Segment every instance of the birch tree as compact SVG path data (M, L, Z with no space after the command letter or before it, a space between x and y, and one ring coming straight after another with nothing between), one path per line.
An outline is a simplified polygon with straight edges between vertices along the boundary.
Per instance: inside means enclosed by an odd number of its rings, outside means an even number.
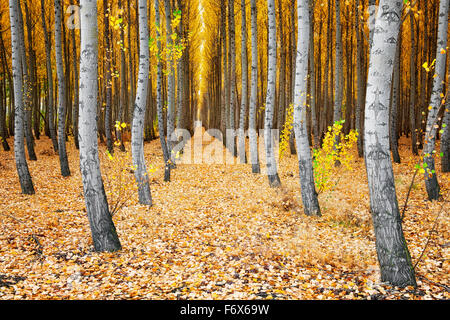
M14 118L15 123L14 128L14 145L15 161L22 193L30 195L34 194L35 192L25 155L24 134L24 118L23 89L22 60L21 50L25 50L21 45L20 37L19 12L19 0L10 0L9 4L11 32L12 58L12 70L14 90L15 115Z
M41 0L41 15L44 37L45 48L46 58L46 70L48 90L47 100L48 114L48 123L50 135L52 142L54 151L57 152L58 150L58 145L54 119L53 84L53 74L51 62L51 42L50 37L48 33L47 28L45 13L45 5L44 0Z
M70 176L70 172L66 149L66 126L65 128L66 120L66 101L65 82L63 62L62 41L61 42L62 34L62 9L61 0L54 0L55 12L55 51L58 86L58 147L60 162L61 173L63 177Z
M444 116L443 120L444 132L441 137L441 149L442 155L441 164L442 172L446 173L450 172L450 98L449 100L450 94L450 86L447 86L447 93L446 95L447 99Z
M100 169L100 164L98 151L97 130L97 111L98 79L98 37L97 14L97 0L80 0L81 45L80 70L80 84L79 125L80 164L86 208L91 230L94 247L96 251L102 251L113 252L121 249L121 245L110 213L107 200Z
M24 31L23 16L21 6L19 1L17 6L18 8L17 15L18 13L18 27L19 35L18 39L20 44L20 48L22 77L22 87L23 93L22 95L24 111L24 116L23 120L24 124L24 131L29 159L33 161L37 161L37 158L34 147L34 140L31 128L32 98L32 79L30 69L31 55L29 61L27 61L25 40L24 39Z
M335 96L333 118L333 122L336 123L342 119L342 111L343 89L343 82L342 53L342 35L341 28L340 5L340 0L335 0L336 27L335 52L336 50L335 75ZM335 143L335 148L339 141L339 136L336 136Z
M258 65L257 26L257 11L256 0L251 0L251 57L251 81L249 115L249 136L250 152L250 156L252 167L252 172L256 174L260 174L260 166L258 152L258 147L256 127L256 115L257 101L257 97L258 69Z
M161 146L162 147L164 162L167 163L169 159L169 155L168 148L165 138L164 127L163 106L162 83L162 63L160 55L162 50L161 40L161 36L160 29L161 31L160 13L159 0L154 0L155 14L156 34L158 55L157 56L157 88L156 86L157 94L156 100L157 106L157 110L158 128Z
M373 43L371 50L366 97L365 118L365 156L370 198L371 211L376 240L376 248L381 271L381 281L388 282L393 285L404 287L409 285L416 286L415 276L410 256L403 233L395 187L393 171L389 149L389 103L392 80L393 68L399 32L403 2L399 0L381 0L375 24Z
M174 136L175 126L175 69L174 62L169 53L168 55L168 82L168 86L167 93L168 97L167 118L167 142L169 157L172 161L171 162L175 164L174 158L172 154L173 145L176 141ZM165 13L166 19L166 30L167 46L171 49L173 42L172 35L173 29L172 31L171 18L172 16L170 0L164 0Z
M440 199L440 189L435 170L435 163L433 155L436 141L436 134L438 126L438 114L441 108L442 102L441 94L443 94L443 86L445 78L446 60L447 35L448 29L448 20L449 0L441 0L439 9L438 32L435 71L428 115L427 120L424 150L424 167L426 167L425 174L425 183L429 201Z
M275 159L274 148L273 144L274 140L272 134L272 127L274 111L276 89L277 63L277 48L276 27L275 0L267 0L268 4L269 40L268 41L268 80L266 100L265 120L264 129L264 137L266 152L267 173L269 181L270 187L279 187L281 183L277 170L277 164Z
M240 111L239 132L238 136L239 144L239 157L241 163L246 163L245 132L245 123L247 111L248 95L248 73L247 40L247 24L245 0L241 0L241 65L242 73L241 94L241 106Z
M294 121L293 126L295 134L298 158L302 200L303 201L305 214L317 216L321 215L314 179L311 153L307 128L306 112L307 94L308 60L310 52L310 23L309 0L297 0L298 26L297 52L296 61L294 101Z
M235 27L234 0L229 0L228 5L228 23L229 45L228 57L229 57L228 67L229 73L229 106L228 104L229 112L229 122L228 127L231 131L232 135L231 134L232 139L231 141L227 141L227 145L230 151L235 158L237 155L237 150L235 130L236 126L235 124L236 120L236 77L236 54Z
M148 75L149 71L149 33L147 21L147 0L138 0L139 16L139 33L140 37L139 72L137 83L136 98L132 126L132 155L135 177L138 185L139 203L145 205L152 205L152 200L150 190L148 174L145 162L144 153L144 128L149 79Z
M111 129L112 121L112 85L111 62L111 55L110 32L110 25L109 21L110 11L107 1L104 1L103 6L104 29L105 47L105 82L106 86L105 111L105 132L108 152L113 155L114 151L114 145L112 135L112 127Z

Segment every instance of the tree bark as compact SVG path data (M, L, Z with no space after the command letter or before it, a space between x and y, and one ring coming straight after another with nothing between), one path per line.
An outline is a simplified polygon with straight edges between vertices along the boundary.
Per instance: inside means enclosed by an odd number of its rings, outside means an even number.
M410 101L409 110L411 137L412 148L413 154L418 155L418 150L416 120L416 85L416 54L415 33L414 14L410 14L411 43L410 62Z
M137 91L132 126L132 154L135 177L138 185L139 203L145 205L152 206L152 200L150 190L148 173L145 162L144 151L144 136L143 138L148 90L149 76L148 78L149 68L149 34L147 20L147 0L139 0L138 4L139 8L139 32L140 36L139 73L137 84Z
M392 92L392 97L390 115L390 144L394 162L397 163L401 163L401 161L398 149L397 117L398 113L399 94L400 78L400 67L401 45L401 32L400 34L396 51L394 64Z
M389 101L395 55L401 19L401 13L403 2L398 0L381 0L375 25L374 36L370 56L370 63L366 99L365 126L365 156L370 198L371 210L376 240L376 248L381 271L381 282L388 282L393 285L403 287L411 285L416 286L415 276L410 256L403 233L396 194L393 171L389 149Z
M247 162L246 152L245 133L245 122L247 113L248 95L248 63L247 44L246 5L245 7L246 0L241 0L241 14L242 18L241 23L241 67L242 71L241 96L241 103L239 127L239 156L241 164Z
M268 50L268 78L267 87L266 104L264 130L264 136L266 152L267 174L269 181L270 187L278 187L282 185L277 171L277 164L275 160L272 131L273 118L275 101L276 88L277 62L277 51L276 34L277 30L276 25L275 0L267 0L268 4L269 37L268 42L269 47Z
M257 98L258 70L258 65L257 26L257 9L256 0L251 0L251 40L252 44L251 53L252 57L251 74L251 90L249 112L249 136L250 152L250 156L252 167L252 172L256 174L260 174L260 166L258 152L257 130L256 125Z
M95 250L101 252L113 252L121 249L121 245L109 210L100 169L100 164L98 152L97 131L97 123L96 119L97 109L98 81L98 41L97 12L97 1L93 0L80 0L81 45L80 70L79 140L80 146L80 166L87 213L91 228L92 237Z
M163 152L164 163L167 163L169 159L169 154L167 145L165 137L164 127L163 104L163 91L162 83L163 79L162 72L162 64L160 56L162 51L161 44L161 35L159 30L161 29L160 17L159 0L154 0L155 12L155 23L157 27L156 34L158 51L157 64L157 88L156 86L157 94L156 100L157 104L157 113L159 136L161 145Z
M447 50L448 13L449 9L449 1L441 0L440 2L439 13L438 32L436 56L435 73L433 84L427 121L424 149L424 164L427 164L425 172L425 183L429 201L437 200L441 197L440 193L440 189L435 170L435 162L433 152L435 148L437 130L438 126L438 114L442 105L442 99L440 96L443 92L443 83L445 82L446 54L441 53L441 50Z
M61 0L54 0L55 10L55 44L56 62L58 85L58 147L60 162L61 173L64 178L70 176L70 172L66 149L66 108L66 96L64 70L63 63L61 34L62 30L62 9Z
M302 200L304 205L304 211L306 215L317 216L321 215L314 179L311 153L306 118L308 63L308 57L310 53L310 16L310 0L298 0L297 4L298 22L298 35L297 46L296 69L295 84L294 107L294 121L293 126L295 134L298 158Z
M25 50L22 46L20 25L20 16L19 11L20 9L18 0L11 0L9 4L11 32L12 56L12 69L14 89L15 114L14 139L14 148L16 167L18 174L22 192L24 194L31 195L35 193L33 183L29 171L25 155L24 136L24 120L23 89L22 57L21 50Z

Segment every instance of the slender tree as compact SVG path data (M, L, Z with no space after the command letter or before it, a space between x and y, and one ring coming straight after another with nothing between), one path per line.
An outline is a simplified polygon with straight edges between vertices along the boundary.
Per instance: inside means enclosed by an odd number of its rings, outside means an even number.
M110 8L107 1L103 1L103 6L104 29L105 49L105 84L106 88L105 111L105 132L107 147L108 151L112 154L114 153L114 147L112 135L112 127L111 129L112 121L112 85L111 62L111 55L110 32L110 25L109 21L110 13Z
M392 81L393 67L399 32L403 2L399 0L381 0L375 24L374 36L370 56L370 63L366 96L365 125L365 157L368 180L372 218L375 232L377 253L381 271L381 281L390 283L394 285L403 287L409 285L416 286L415 276L410 256L403 233L395 187L394 177L389 149L389 100Z
M390 142L393 159L395 163L401 163L401 161L398 149L397 121L399 98L400 74L401 39L399 38L395 56L393 80L392 91L392 97L390 113ZM401 38L401 31L400 36Z
M439 9L438 32L435 71L428 115L427 120L426 132L424 150L424 164L427 164L425 175L425 183L429 201L437 200L441 197L440 190L435 170L435 163L433 153L435 146L436 136L438 125L438 114L441 108L443 99L441 98L441 94L443 94L443 84L445 80L446 58L447 37L448 27L448 22L449 0L441 0Z
M416 124L416 88L416 54L415 26L414 19L415 19L414 14L410 14L411 43L410 60L410 101L409 110L411 138L412 149L414 154L417 156L418 152L417 131Z
M79 132L80 154L80 166L87 213L91 228L92 237L95 250L100 252L104 251L111 252L120 250L121 246L109 209L100 169L100 164L98 151L97 130L97 111L98 79L98 37L97 14L97 0L80 0L81 45L80 76Z
M47 86L47 102L48 118L48 122L50 137L52 141L54 151L57 152L58 150L58 144L56 132L55 128L54 115L54 104L53 99L54 95L53 90L53 73L51 63L51 41L50 36L47 30L47 27L45 13L45 1L41 0L41 17L44 36L45 49L46 57L46 64Z
M70 32L73 48L72 48L73 84L73 103L72 118L72 122L74 138L74 142L77 149L79 149L78 133L78 129L79 97L79 87L78 64L78 59L76 39L75 32L75 28L71 28ZM74 0L70 0L71 5L74 5Z
M134 113L132 125L132 154L135 177L138 185L139 203L152 206L152 200L150 190L148 174L145 162L144 151L144 128L146 109L149 79L148 75L149 71L149 33L147 21L147 0L139 0L138 4L139 10L139 32L140 36L139 73L137 84L137 94L134 109Z
M294 102L294 121L293 125L295 134L298 158L302 200L303 200L305 214L317 216L321 215L314 179L312 161L306 117L307 88L308 66L308 56L310 53L310 25L309 0L297 0L298 24L297 54L296 61L295 89Z
M58 85L58 147L60 162L61 173L63 177L70 176L70 172L66 148L66 93L65 80L63 62L62 42L61 38L62 34L62 7L61 0L54 0L55 12L55 44L56 62Z
M361 17L360 6L361 0L357 0L355 3L355 24L357 39L356 61L357 65L357 98L355 114L355 127L358 133L358 139L357 143L358 153L359 157L363 158L363 140L362 117L362 113L364 106L364 86L365 80L363 69L363 35L361 31Z
M241 94L241 106L240 110L239 133L239 157L242 164L247 162L246 156L245 143L245 124L247 112L248 96L248 68L247 45L247 24L245 0L241 0L241 65L242 73Z
M26 52L26 47L24 37L24 28L22 11L21 6L19 1L18 4L18 23L19 33L20 49L22 69L23 94L24 118L23 117L24 125L24 130L28 155L29 159L36 162L37 158L34 147L34 140L31 128L32 122L31 116L33 107L32 94L32 79L30 69L31 55L29 55L29 59L27 59ZM32 45L31 43L28 45Z
M237 149L235 132L236 126L236 91L236 42L235 27L234 0L229 0L228 5L228 30L229 48L228 55L229 59L228 63L229 77L229 103L228 108L229 122L228 127L232 133L232 141L227 141L227 146L231 148L230 151L235 158L237 155Z
M28 167L25 155L24 136L24 120L23 89L22 58L21 50L24 50L20 41L19 0L11 0L9 4L11 32L12 58L12 70L14 89L15 115L14 136L14 148L16 167L22 192L24 194L31 195L35 193L34 187Z
M277 63L276 20L275 0L267 0L268 6L269 37L268 44L269 45L268 52L268 75L265 116L264 133L264 137L266 152L267 173L269 181L270 187L279 187L281 183L277 170L277 165L274 152L274 141L272 133L272 128L274 111L276 87Z
M334 103L333 122L337 122L342 120L342 111L343 89L343 81L342 50L342 42L341 21L341 17L340 0L335 0L336 27L335 52L336 50L335 73L335 98ZM339 141L339 135L337 135L335 141L335 148Z
M156 33L158 53L157 58L157 88L156 86L157 94L156 100L157 106L157 112L158 126L159 136L163 153L164 162L167 163L169 159L169 155L168 148L165 137L164 127L163 104L163 86L162 63L160 55L162 50L161 39L161 32L160 34L161 26L160 17L159 0L154 0L155 14Z
M173 59L169 53L168 55L168 66L169 72L167 76L168 90L167 94L168 96L167 119L167 142L169 157L171 160L171 165L175 164L174 157L172 153L173 145L176 141L175 137L174 139L175 123L175 67ZM172 28L172 13L170 0L164 0L164 4L166 20L166 33L167 43L168 47L172 47L173 43L172 35L174 31Z
M258 70L258 64L257 29L257 11L256 0L251 0L251 56L252 54L251 63L251 90L249 112L249 136L250 152L250 156L252 167L252 172L256 174L260 174L260 166L258 154L257 132L256 125L257 94Z
M447 101L443 120L444 128L444 132L441 137L441 151L442 155L441 164L442 172L446 173L450 172L450 99L448 99L450 96L450 86L447 86Z

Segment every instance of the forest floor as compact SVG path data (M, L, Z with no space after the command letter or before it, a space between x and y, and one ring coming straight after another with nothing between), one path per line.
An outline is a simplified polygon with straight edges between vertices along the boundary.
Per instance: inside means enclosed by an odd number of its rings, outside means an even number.
M151 172L151 188L154 205L150 208L138 205L135 193L113 217L123 249L115 253L93 253L90 229L85 210L79 166L79 155L71 140L67 145L72 176L67 178L60 177L58 154L53 153L50 140L44 136L35 143L38 161L28 162L37 194L29 197L21 194L12 152L0 152L0 289L0 299L305 299L449 299L449 213L448 206L442 210L443 202L426 202L423 176L418 176L413 186L403 225L405 235L414 265L426 249L416 268L418 288L395 288L381 282L375 248L375 241L369 208L369 199L364 160L355 158L353 172L335 172L339 182L333 190L319 196L323 217L308 217L303 214L300 196L297 156L289 155L280 160L279 171L283 187L279 189L270 189L266 175L252 175L250 165L232 165L180 164L172 173L172 182L163 182L162 156L159 140L146 144L145 153ZM418 158L411 156L408 139L400 139L401 165L393 164L399 204L402 210ZM100 151L106 192L112 192L118 170L117 165L106 156L105 146L101 144ZM450 175L441 174L438 162L438 173L444 195L449 199ZM114 194L109 197L111 207L120 199L126 199L127 190L119 197ZM133 174L122 176L122 185L134 180ZM123 158L128 162L129 154L116 155Z

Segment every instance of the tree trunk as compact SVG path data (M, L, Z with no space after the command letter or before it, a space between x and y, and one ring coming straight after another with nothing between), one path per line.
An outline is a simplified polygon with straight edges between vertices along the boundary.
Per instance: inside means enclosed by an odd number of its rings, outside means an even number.
M235 131L236 125L235 121L236 103L236 64L235 25L234 4L234 0L229 0L228 5L228 23L229 45L229 49L228 53L229 59L229 86L228 88L230 97L228 106L229 110L229 122L228 129L230 129L232 133L232 140L227 142L227 146L234 157L237 157L237 149Z
M404 238L395 187L394 177L389 149L389 101L393 70L393 61L395 56L401 19L402 2L397 0L381 0L377 16L372 47L370 55L370 63L366 99L365 126L365 154L372 218L375 232L377 253L381 271L381 282L388 282L393 285L403 287L411 285L416 286L415 277L410 255Z
M167 76L168 80L168 96L167 119L167 142L169 157L171 160L171 166L175 164L174 154L172 154L173 145L176 143L176 138L174 137L175 125L175 70L174 61L169 54L167 63L169 71ZM166 38L167 44L169 48L173 45L173 41L171 37L173 32L171 24L171 20L172 14L170 0L164 0L165 13L166 19Z
M31 128L32 123L31 119L32 107L32 88L30 68L30 64L27 60L26 53L26 47L24 39L24 32L23 17L20 2L18 4L19 30L20 51L21 57L23 80L23 92L24 118L23 117L27 150L28 152L28 156L31 161L36 161L37 159L36 154L34 148L34 140ZM31 43L28 45L32 45Z
M394 162L397 163L401 163L401 161L398 149L397 119L398 111L399 96L400 76L400 67L401 45L401 31L400 34L396 51L394 64L392 92L392 97L390 115L390 144Z
M163 79L162 74L162 63L159 57L161 53L161 35L158 29L161 28L160 17L159 0L154 0L155 10L155 23L158 27L156 33L158 51L157 72L157 88L156 86L157 94L156 100L157 104L157 112L158 124L159 136L163 153L164 163L167 163L169 159L169 154L167 145L165 137L164 126L163 104L163 100L162 89L163 91L162 83Z
M121 24L120 31L120 91L120 104L119 106L120 110L119 121L125 124L126 120L126 114L128 111L127 90L126 75L126 62L124 46L125 45L124 28ZM125 152L126 150L124 143L123 131L119 129L118 134L120 142L120 148L119 146L120 151ZM122 0L118 0L118 6L123 13ZM119 13L119 19L123 19L122 15Z
M269 181L270 187L278 187L282 185L277 171L277 165L274 153L274 145L273 147L274 140L272 134L272 126L276 91L277 61L276 22L275 5L275 0L267 0L268 4L269 37L268 42L269 46L268 59L268 78L265 115L264 132L264 136L266 152L267 173Z
M437 130L438 126L438 114L442 105L442 99L440 96L443 92L443 83L445 82L446 54L441 53L441 50L445 50L447 46L448 16L449 1L441 0L439 10L438 34L436 55L435 74L433 84L427 121L424 149L424 168L426 163L425 182L429 201L437 200L441 197L440 193L440 189L435 171L435 162L433 152L435 148Z
M71 32L71 36L73 47L72 52L73 62L73 95L74 97L72 115L72 121L74 138L74 142L77 149L79 149L78 133L79 99L79 87L78 64L78 57L77 52L75 31L73 27L70 32ZM70 1L71 5L75 4L73 0Z
M109 23L110 9L106 0L103 3L104 32L105 46L105 87L106 92L105 107L105 132L107 148L109 153L112 154L114 153L114 145L112 135L112 127L111 129L112 121L112 86L111 63L111 56L110 33L110 27Z
M149 34L147 20L147 0L139 0L138 4L139 8L139 32L140 36L139 73L137 84L137 91L132 126L132 154L135 177L138 185L139 203L145 205L152 206L152 200L150 190L148 173L145 162L144 151L144 136L143 138L147 100L149 77Z
M61 173L64 178L70 176L70 172L66 149L66 132L65 128L66 120L66 101L65 82L62 51L62 43L61 39L62 31L62 10L61 0L54 0L55 10L55 44L56 62L58 85L58 147L60 162Z
M52 141L54 151L58 153L58 145L55 127L54 118L54 104L53 95L54 97L53 88L53 78L51 62L51 41L47 29L45 13L45 4L44 0L41 0L41 10L42 22L44 37L46 57L46 65L48 92L47 96L48 116L48 122L50 137Z
M335 67L335 96L333 118L334 123L342 120L342 109L343 89L343 85L342 81L343 77L342 56L342 38L341 29L340 6L340 0L335 0L336 27L336 37L335 41L336 47L336 53L335 60L336 58ZM340 142L336 136L335 145Z
M14 148L16 167L18 174L22 192L24 194L31 195L35 193L33 183L29 171L25 155L24 136L24 121L23 88L22 57L21 50L25 50L22 46L20 26L20 16L19 11L20 9L18 1L10 1L9 4L10 17L11 33L12 55L12 69L14 88L15 114Z
M412 148L413 154L417 155L418 153L417 135L416 124L416 63L416 56L415 33L414 14L410 14L411 43L410 62L410 97L409 114L410 120L411 138Z
M247 38L246 11L245 0L241 0L241 13L242 17L241 24L241 67L242 71L241 98L241 104L239 124L239 156L241 164L247 162L246 154L245 131L245 122L247 113L248 95L248 67L247 44Z
M301 193L304 206L304 211L306 215L321 216L318 200L318 196L315 187L309 137L307 129L306 116L308 64L308 55L311 54L310 49L310 13L309 8L311 0L298 0L297 4L298 22L298 35L297 46L296 69L295 84L294 107L294 121L293 125L295 134L298 153L299 169L301 189Z
M252 172L256 174L260 174L260 166L258 154L257 127L256 129L257 90L258 78L258 57L257 34L257 9L256 0L251 0L251 37L252 47L251 52L252 56L251 75L251 90L249 112L249 136L250 152L250 156L252 167Z
M363 139L362 118L362 110L364 106L364 83L365 81L363 69L363 49L362 36L360 22L360 17L361 13L359 9L360 1L362 0L357 0L357 3L355 3L356 11L355 17L356 23L357 45L357 53L356 51L357 59L357 103L355 113L355 126L358 133L358 140L357 142L358 154L361 159L363 156Z
M450 94L450 85L447 85L447 95L446 93L447 99L446 106L443 120L443 124L445 124L444 132L441 137L441 151L442 155L441 164L442 172L446 173L450 172L450 98L449 100Z
M98 152L97 132L98 128L96 119L97 109L98 81L98 49L97 2L94 0L80 0L81 7L80 12L81 33L80 86L79 139L80 147L80 166L82 177L83 187L87 212L91 228L92 237L95 250L101 252L113 252L121 249L121 245L109 210L100 169L100 164Z

